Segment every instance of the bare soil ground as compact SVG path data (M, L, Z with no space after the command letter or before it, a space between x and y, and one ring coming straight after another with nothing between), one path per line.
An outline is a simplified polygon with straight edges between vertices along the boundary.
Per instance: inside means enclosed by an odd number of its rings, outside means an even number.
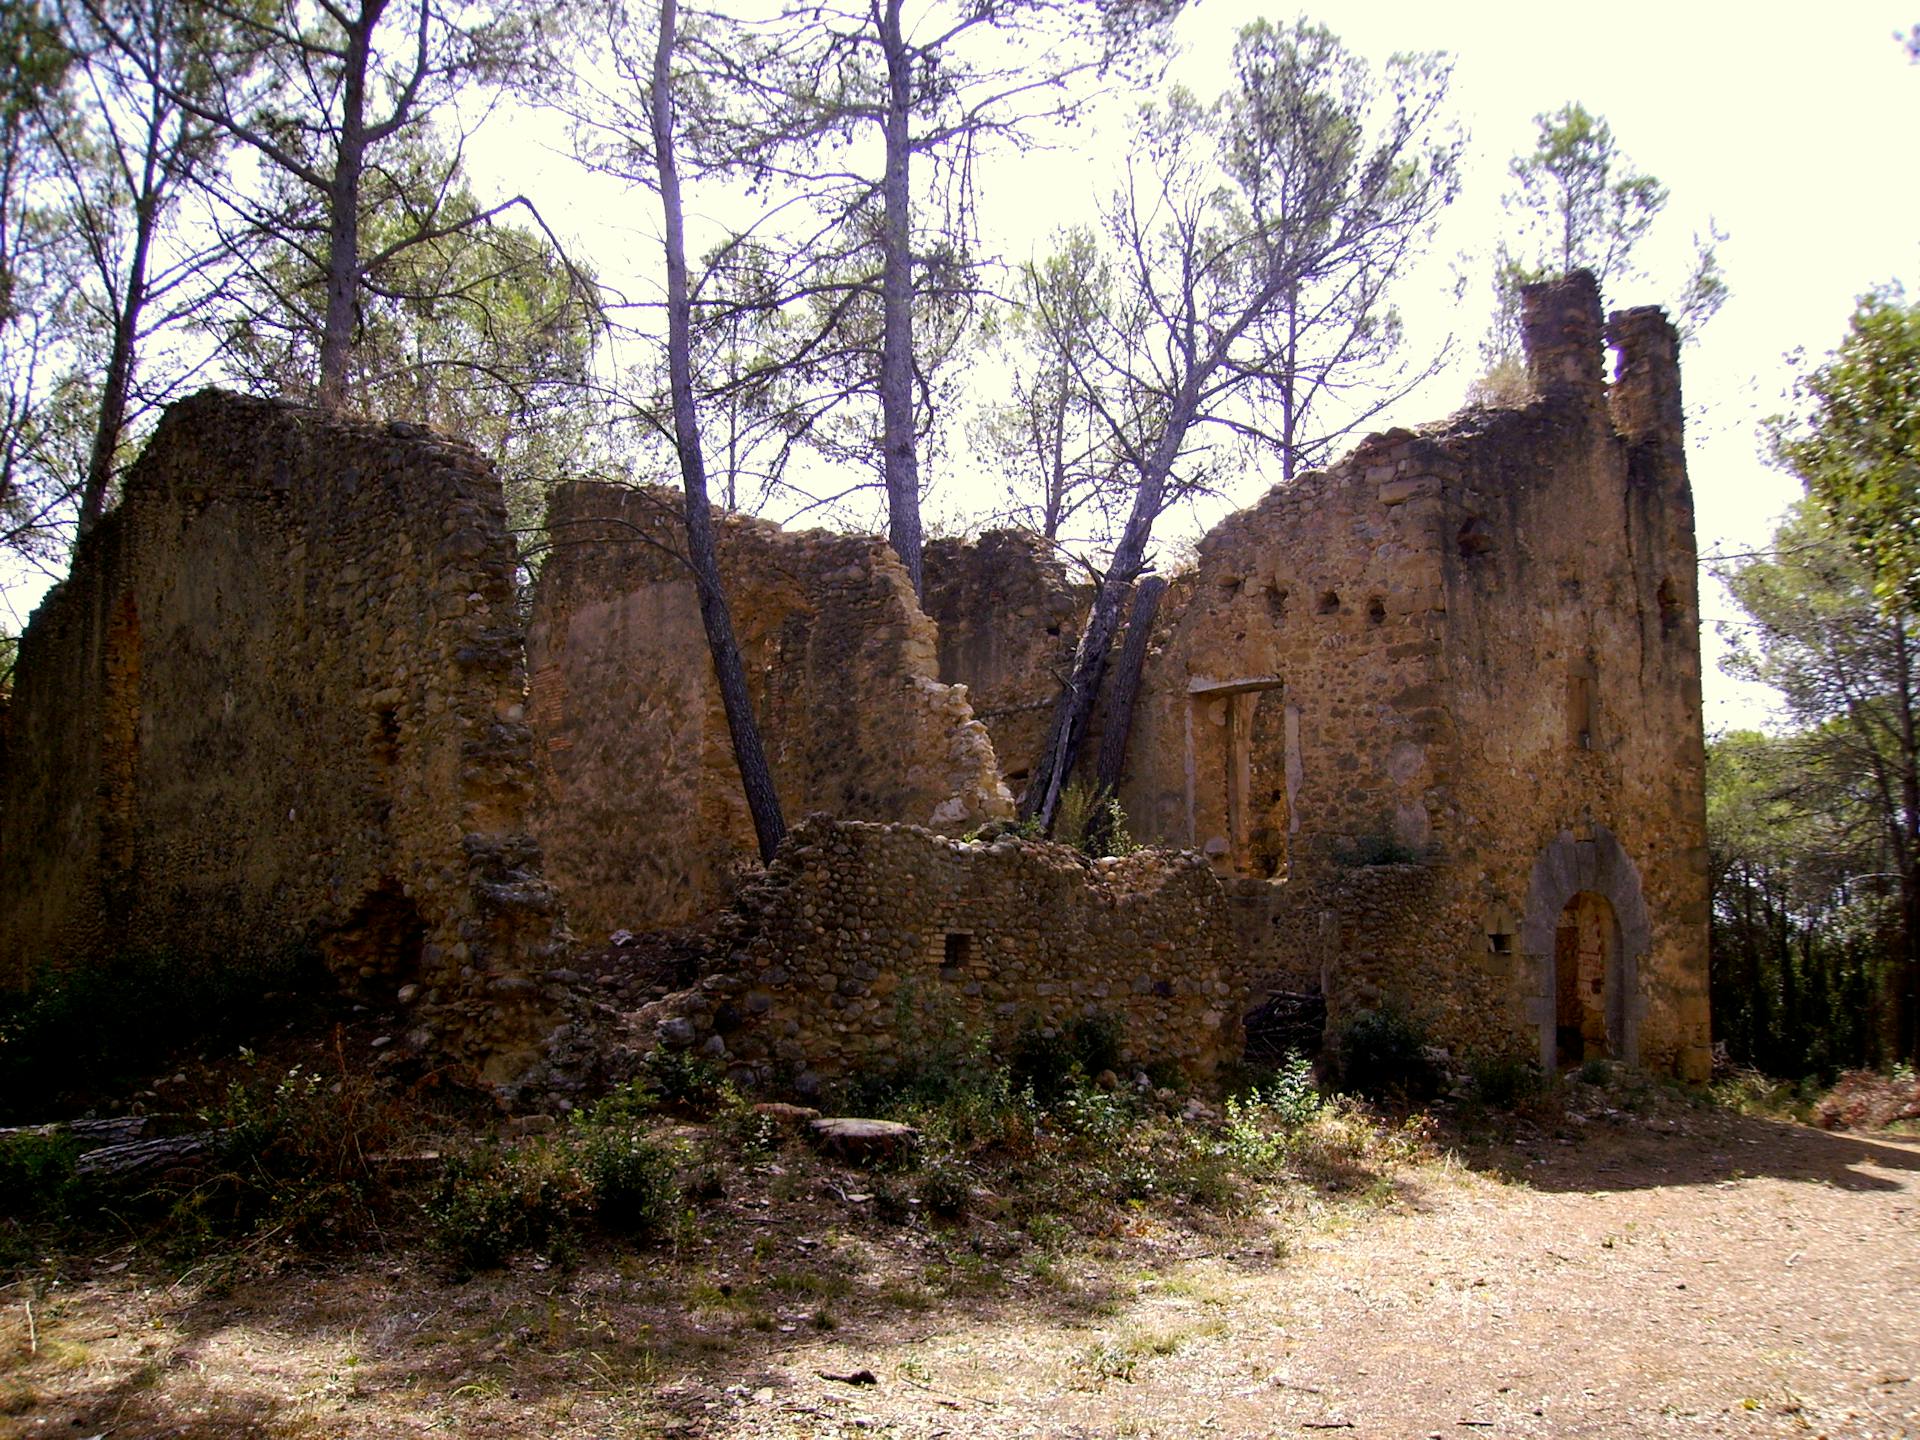
M1816 1436L1867 1440L1920 1436L1920 1140L1840 1134L1675 1105L1653 1115L1571 1117L1452 1146L1333 1190L1276 1192L1235 1222L1119 1216L1104 1237L1049 1251L979 1218L963 1226L880 1223L865 1178L787 1146L737 1179L664 1249L524 1259L508 1270L455 1281L428 1256L401 1248L320 1264L280 1259L266 1242L177 1274L130 1248L70 1258L0 1290L0 1434L24 1436L706 1437L899 1436Z

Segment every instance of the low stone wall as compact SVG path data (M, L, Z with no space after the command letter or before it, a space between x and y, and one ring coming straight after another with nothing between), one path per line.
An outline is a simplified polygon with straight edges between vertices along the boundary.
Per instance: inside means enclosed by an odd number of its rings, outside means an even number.
M1121 1026L1124 1058L1135 1065L1168 1060L1198 1078L1242 1053L1246 998L1228 898L1202 856L1156 850L1095 862L1064 846L1006 838L989 842L953 840L916 827L841 822L815 815L796 828L761 882L744 891L720 929L715 951L726 968L639 1013L662 1046L695 1049L725 1063L742 1083L814 1094L825 1083L862 1070L893 1070L954 1026L1007 1043L1028 1024L1054 1029L1082 1016L1107 1015Z

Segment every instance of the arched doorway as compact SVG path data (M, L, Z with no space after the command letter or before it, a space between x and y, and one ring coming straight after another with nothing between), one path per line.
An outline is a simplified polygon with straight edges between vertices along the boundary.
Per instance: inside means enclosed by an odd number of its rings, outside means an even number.
M1562 908L1556 925L1553 965L1555 1064L1563 1068L1588 1060L1613 1057L1616 1044L1610 1017L1616 1014L1621 977L1619 925L1609 902L1602 895L1583 890L1573 895Z
M1579 1035L1580 1059L1605 1057L1631 1064L1639 1064L1639 1029L1646 1003L1639 984L1639 969L1651 948L1651 924L1636 865L1607 827L1595 823L1580 833L1564 830L1534 858L1518 943L1538 988L1528 987L1528 1015L1538 1023L1540 1064L1547 1072L1575 1062L1573 1034ZM1583 949L1587 952L1585 986L1580 982ZM1599 992L1592 990L1597 969Z

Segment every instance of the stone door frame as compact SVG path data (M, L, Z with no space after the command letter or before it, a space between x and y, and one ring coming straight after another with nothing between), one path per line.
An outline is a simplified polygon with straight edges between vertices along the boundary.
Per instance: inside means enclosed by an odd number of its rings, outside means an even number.
M1542 1072L1552 1074L1557 1064L1555 938L1562 909L1580 892L1598 894L1612 907L1618 946L1609 961L1607 1024L1611 1056L1632 1066L1640 1063L1640 1027L1646 1007L1639 985L1640 966L1651 949L1651 924L1637 867L1613 834L1604 825L1590 825L1586 839L1564 829L1533 860L1519 943L1539 984L1529 1000L1529 1018L1538 1023Z

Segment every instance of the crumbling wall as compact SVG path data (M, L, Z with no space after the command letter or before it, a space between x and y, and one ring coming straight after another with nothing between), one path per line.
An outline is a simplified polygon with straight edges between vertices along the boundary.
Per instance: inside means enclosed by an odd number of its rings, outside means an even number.
M479 456L411 426L355 424L286 405L208 391L172 408L127 480L122 505L80 545L70 577L48 595L21 640L0 822L0 964L17 985L41 966L103 961L134 949L249 956L314 944L345 979L417 987L419 1039L490 1057L491 1074L509 1074L539 1036L524 970L552 960L565 938L523 818L533 790L511 549L498 484Z
M975 717L987 727L1010 789L1017 795L1024 787L1029 767L1039 753L1091 601L1091 587L1072 583L1060 559L1032 534L996 529L971 540L935 540L926 546L924 609L937 625L939 677L946 682L966 685Z
M855 1071L892 1069L954 1032L993 1035L1004 1045L1029 1023L1052 1031L1079 1017L1099 1015L1118 1021L1129 1063L1173 1062L1198 1077L1241 1054L1247 991L1226 896L1207 864L1196 855L1149 851L1095 862L1066 847L1011 838L968 843L914 827L840 822L816 815L797 827L763 878L743 892L717 934L722 969L640 1014L661 1045L699 1049L751 1085L789 1084L805 1095Z
M685 923L724 900L735 872L757 856L690 576L681 559L680 496L670 491L575 483L556 492L549 512L554 549L539 579L529 637L529 662L541 784L535 826L575 927L583 936ZM720 567L774 780L790 822L815 809L855 819L902 820L960 833L1012 811L987 734L972 714L966 690L937 679L935 629L915 603L905 572L883 540L816 531L789 533L758 519L726 515L717 526Z
M1612 1055L1699 1078L1707 1065L1705 852L1696 569L1681 431L1676 338L1658 311L1627 311L1612 320L1620 374L1605 384L1599 299L1589 275L1528 292L1528 356L1537 400L1518 411L1470 411L1440 427L1371 437L1339 465L1277 488L1201 541L1198 568L1169 594L1139 708L1123 802L1139 834L1204 849L1224 871L1278 881L1269 959L1277 972L1324 971L1332 1026L1358 1006L1389 998L1422 1014L1445 1043L1553 1055L1553 938L1560 913L1580 893L1605 898L1620 937L1609 993ZM1399 868L1411 862L1430 872L1415 897Z

